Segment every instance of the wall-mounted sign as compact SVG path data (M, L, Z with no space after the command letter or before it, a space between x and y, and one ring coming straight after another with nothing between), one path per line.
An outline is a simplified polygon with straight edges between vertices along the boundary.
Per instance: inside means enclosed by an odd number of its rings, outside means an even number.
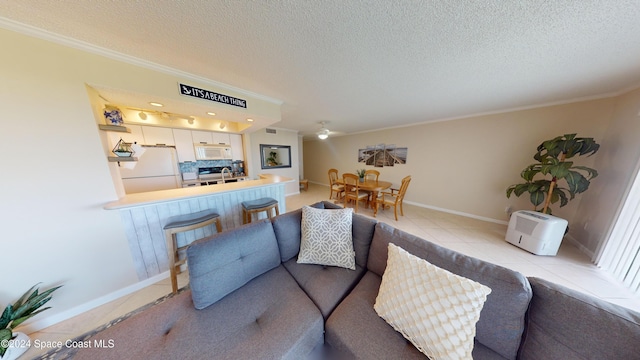
M211 101L240 107L247 108L246 100L237 98L207 90L202 89L188 85L183 84L179 83L180 93L182 95L189 96Z

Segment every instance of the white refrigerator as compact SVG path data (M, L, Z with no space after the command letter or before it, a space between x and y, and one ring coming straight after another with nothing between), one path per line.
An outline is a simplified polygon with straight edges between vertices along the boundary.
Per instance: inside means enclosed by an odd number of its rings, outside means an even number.
M178 188L181 184L180 173L178 167L178 161L175 148L163 146L143 146L144 151L132 169L124 168L120 169L121 176L126 194L145 192Z

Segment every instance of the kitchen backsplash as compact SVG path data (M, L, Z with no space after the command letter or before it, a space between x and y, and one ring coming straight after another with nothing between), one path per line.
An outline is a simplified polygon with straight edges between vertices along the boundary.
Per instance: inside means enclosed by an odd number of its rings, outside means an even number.
M190 172L197 172L198 168L205 167L228 167L231 171L232 164L232 160L198 160L195 162L185 162L179 163L179 168L181 173Z

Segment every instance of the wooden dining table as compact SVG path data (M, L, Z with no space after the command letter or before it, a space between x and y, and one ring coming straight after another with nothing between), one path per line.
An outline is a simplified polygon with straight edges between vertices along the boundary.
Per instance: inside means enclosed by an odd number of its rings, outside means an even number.
M373 209L374 213L374 217L376 217L378 208L377 203L378 193L391 187L392 183L387 181L367 179L365 179L364 182L359 182L358 185L359 190L363 190L368 191L372 193L372 201L371 205ZM342 178L339 178L336 182L341 185L344 185L344 182Z

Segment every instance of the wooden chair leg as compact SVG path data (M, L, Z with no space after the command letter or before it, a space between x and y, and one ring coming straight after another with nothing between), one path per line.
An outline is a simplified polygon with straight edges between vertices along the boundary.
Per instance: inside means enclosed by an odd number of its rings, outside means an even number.
M167 250L169 254L169 265L171 282L172 288L172 292L175 294L177 291L178 286L177 282L176 263L176 252L175 250L177 245L175 240L175 236L172 232L167 232L166 235Z

